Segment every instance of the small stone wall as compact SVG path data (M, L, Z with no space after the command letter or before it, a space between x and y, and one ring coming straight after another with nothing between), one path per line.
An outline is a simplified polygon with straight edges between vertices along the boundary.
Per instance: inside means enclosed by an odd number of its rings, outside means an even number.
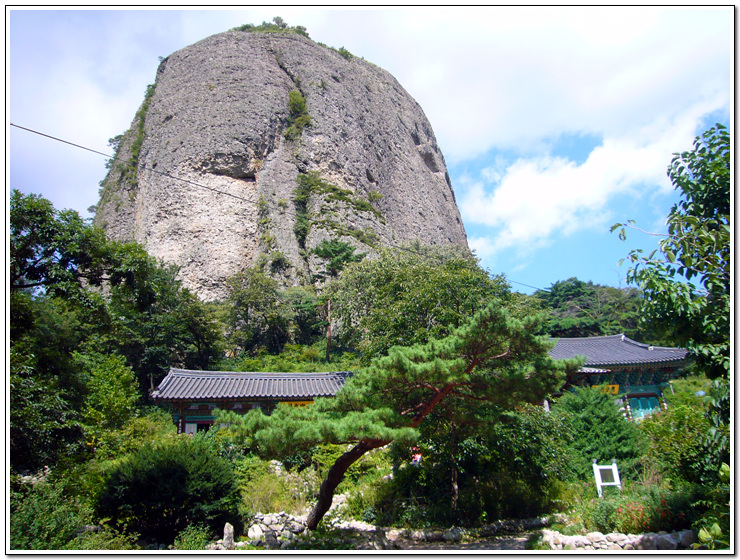
M293 548L301 541L311 541L311 531L306 528L306 520L304 516L293 516L282 512L278 513L264 514L259 513L254 516L248 530L247 535L249 544L256 546L262 546L267 549L288 549ZM344 548L351 547L358 550L387 550L396 548L391 541L392 536L386 536L386 532L382 529L370 524L356 521L346 521L336 520L331 523L336 532L334 543L338 548ZM245 544L235 543L236 548Z
M384 528L360 521L335 519L329 522L337 534L336 544L352 545L359 550L367 549L386 550L397 548L394 542L400 539L408 539L421 542L445 542L449 543L460 542L465 534L465 530L455 527L433 530L416 530ZM268 549L283 549L292 548L298 541L311 539L311 533L306 527L305 517L298 517L280 512L268 514L257 513L248 528L247 536L251 545L262 546ZM502 520L482 526L478 532L479 537L490 537L503 533L516 533L536 530L547 526L553 522L562 521L562 516L557 515L526 519L518 519ZM235 543L237 547L245 543Z
M542 529L542 542L554 550L666 550L689 549L693 543L697 542L697 533L692 530L687 530L669 533L662 531L658 533L632 534L612 533L604 534L600 532L593 532L586 535L578 535L568 536L552 530Z

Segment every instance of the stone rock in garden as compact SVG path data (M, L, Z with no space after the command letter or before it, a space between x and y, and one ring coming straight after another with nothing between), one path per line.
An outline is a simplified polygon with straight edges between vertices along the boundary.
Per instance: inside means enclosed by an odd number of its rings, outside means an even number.
M666 534L658 535L655 542L657 550L676 550L678 547L680 541L680 537L675 533L670 534Z
M459 542L462 537L462 531L458 528L454 527L442 533L442 540L449 542Z
M398 540L404 536L404 532L403 530L395 529L391 529L386 532L386 537L389 541L394 542Z
M228 521L225 525L224 530L223 545L225 549L230 550L234 550L234 528Z
M299 534L306 530L306 526L303 524L299 523L295 521L291 521L289 524L289 530L293 533Z
M605 535L600 532L591 532L586 535L586 536L591 543L596 543L606 541L606 539Z
M572 542L579 548L584 548L592 544L591 540L587 537L582 535L575 535L572 537Z
M381 529L376 529L372 534L371 544L373 549L378 550L389 550L393 548L392 544L389 541L386 537L385 532Z
M690 530L684 530L679 532L679 541L682 548L690 548L693 543L697 542L697 532Z
M250 540L259 540L264 536L264 532L259 524L255 524L249 527L247 535Z
M412 530L408 535L410 539L421 541L425 541L426 539L426 534L424 531L420 530Z
M655 550L657 549L655 541L657 537L653 534L647 533L637 537L633 543L636 549L641 550Z
M277 537L272 533L266 533L264 539L265 543L265 547L269 549L275 549L279 547L279 543Z
M116 160L103 182L95 220L112 239L138 241L157 259L180 266L179 279L203 300L219 300L227 294L227 278L271 255L281 255L275 272L290 286L324 271L325 262L310 251L324 240L335 238L351 243L361 252L374 252L373 245L388 246L419 239L427 244L467 246L467 239L443 157L430 124L421 107L388 72L358 57L342 57L338 52L296 34L229 31L202 40L164 58L157 69L156 82L119 143ZM307 202L307 228L296 234L298 218L294 197L298 176L313 173L333 188L314 189ZM290 93L301 93L310 123L292 138L285 137L291 123Z

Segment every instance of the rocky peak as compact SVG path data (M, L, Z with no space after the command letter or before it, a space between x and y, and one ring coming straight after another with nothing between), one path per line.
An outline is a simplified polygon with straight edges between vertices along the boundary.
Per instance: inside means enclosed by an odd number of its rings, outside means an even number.
M468 245L444 160L430 125L421 108L389 73L342 50L336 51L293 33L259 33L233 30L210 37L164 58L130 129L120 139L116 159L103 182L96 220L112 238L141 241L153 256L179 265L182 282L206 301L225 297L227 277L257 263L288 284L308 283L327 264L311 250L327 238L351 242L361 252L418 239L427 244Z

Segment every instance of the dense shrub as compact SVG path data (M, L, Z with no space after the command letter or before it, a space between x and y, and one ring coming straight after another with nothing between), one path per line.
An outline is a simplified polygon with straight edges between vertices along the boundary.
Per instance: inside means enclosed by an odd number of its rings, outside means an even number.
M699 512L694 505L701 491L700 487L683 487L677 490L667 490L653 486L647 487L636 484L628 486L621 492L615 488L608 488L603 498L590 497L582 499L571 512L587 531L637 533L679 530L689 528L697 519Z
M10 494L10 548L14 550L63 550L77 535L78 529L90 521L90 512L86 510L82 502L65 497L61 486L44 480L34 485L26 484L14 484Z
M238 510L239 494L235 476L229 463L214 453L212 447L200 438L183 436L173 440L145 445L138 451L124 458L111 468L98 499L97 507L99 516L114 520L116 525L137 532L144 538L169 543L186 527L195 523L202 523L216 535L228 520L236 528L240 526Z
M196 524L188 527L179 533L173 544L172 548L176 550L204 550L210 541L210 531L202 525Z
M592 463L594 459L601 463L617 459L621 479L635 479L638 475L638 462L646 449L637 426L622 415L612 395L603 393L597 388L578 387L559 398L553 408L553 412L565 421L573 437L570 447L570 462L575 473L581 480L591 480L593 476Z

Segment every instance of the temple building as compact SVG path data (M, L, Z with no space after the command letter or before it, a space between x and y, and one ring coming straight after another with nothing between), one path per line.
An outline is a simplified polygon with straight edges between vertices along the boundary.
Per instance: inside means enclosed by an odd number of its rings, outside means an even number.
M155 403L166 406L171 412L179 433L192 433L207 429L214 421L213 410L217 408L242 412L258 407L269 414L277 405L306 406L318 397L333 397L344 384L352 372L283 373L218 372L172 369L151 395ZM669 381L681 376L681 368L687 365L688 351L680 348L654 347L634 341L622 334L610 336L558 339L550 354L555 359L584 357L586 361L576 374L568 377L562 391L581 386L599 386L616 397L627 418L638 419L651 415L665 405L662 392L669 390Z
M200 371L172 369L151 395L155 403L166 406L171 412L179 433L192 433L208 429L214 422L213 412L215 408L245 412L255 407L270 413L279 403L295 406L304 406L311 403L316 397L332 397L342 386L351 372L302 373L257 373Z
M651 346L637 342L628 338L623 334L618 335L580 338L559 338L549 355L556 359L566 359L580 356L586 359L581 369L574 375L568 378L563 390L578 386L600 386L620 400L627 417L637 419L650 415L666 405L662 395L665 390L670 390L669 381L681 376L681 369L688 364L688 350L680 348Z

